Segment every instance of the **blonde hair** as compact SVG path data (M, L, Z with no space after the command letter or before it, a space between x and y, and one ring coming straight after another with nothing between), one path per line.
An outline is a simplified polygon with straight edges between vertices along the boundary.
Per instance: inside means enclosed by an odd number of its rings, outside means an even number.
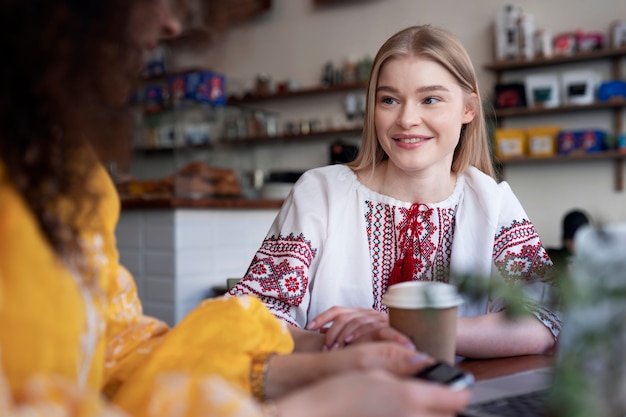
M381 46L374 60L367 90L367 101L361 147L354 161L348 164L353 170L373 169L388 157L377 140L374 115L376 91L381 68L389 59L410 56L418 56L427 58L441 65L449 71L467 94L475 94L477 99L474 105L475 115L474 119L462 127L460 140L454 152L451 170L456 173L464 172L471 165L494 178L494 173L491 155L475 70L467 52L457 37L447 30L428 25L409 27L396 33Z

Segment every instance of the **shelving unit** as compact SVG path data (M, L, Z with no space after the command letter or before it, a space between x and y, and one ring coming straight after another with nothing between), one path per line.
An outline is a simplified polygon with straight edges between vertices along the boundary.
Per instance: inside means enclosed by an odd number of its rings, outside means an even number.
M219 147L225 147L251 145L265 145L288 142L294 143L298 142L300 143L318 140L331 136L357 135L361 133L362 128L348 128L344 129L329 129L321 131L317 131L305 134L284 134L273 136L261 136L241 138L226 139L222 139L213 144L213 143L198 145L189 145L177 147L141 148L135 148L135 152L140 152L148 154L153 153L165 153L183 149L187 150L194 149L209 149Z
M497 83L500 83L505 72L517 70L531 70L537 68L583 62L609 60L611 64L611 79L620 79L622 74L621 66L623 58L626 57L626 48L618 48L584 52L569 56L559 56L548 58L540 58L529 60L501 61L485 66L486 69L495 73ZM616 137L623 131L622 120L622 112L626 105L626 99L617 99L606 102L597 102L586 105L564 105L554 108L517 108L495 109L487 114L499 120L511 117L531 117L541 115L596 111L612 111L613 124L611 133ZM614 173L615 190L623 191L623 164L626 154L612 150L608 151L578 155L557 155L549 157L519 157L505 158L495 161L502 175L507 165L581 162L595 160L612 160L615 166Z
M184 149L209 149L217 147L224 147L249 145L269 145L275 143L299 143L325 139L331 136L359 135L362 130L361 126L326 129L322 130L315 130L305 133L281 133L270 136L266 135L235 138L221 138L208 144L159 147L141 147L135 148L135 152L140 152L146 154L171 152ZM256 94L248 94L242 97L229 97L226 106L246 107L251 104L275 100L285 100L302 97L366 89L366 82L355 82L335 85L304 88L291 91L260 95ZM150 80L162 80L168 76L154 77Z
M368 85L364 82L356 82L354 83L348 83L326 86L318 86L277 93L260 95L256 94L249 94L242 97L230 97L227 104L236 105L246 104L269 100L284 99L306 96L325 94L329 93L350 91L354 90L365 89Z

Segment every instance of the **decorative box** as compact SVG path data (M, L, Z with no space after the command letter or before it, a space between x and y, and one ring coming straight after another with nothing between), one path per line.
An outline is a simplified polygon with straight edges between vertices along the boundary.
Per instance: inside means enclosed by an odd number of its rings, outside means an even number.
M574 131L563 131L559 133L557 140L557 150L558 154L563 155L567 155L575 153L580 151L580 136Z
M606 149L606 143L607 135L604 131L597 129L582 129L584 130L567 131L563 131L559 133L557 141L558 153L563 155L600 152Z
M614 80L601 83L598 89L598 100L601 101L618 100L622 100L626 99L626 82L619 80Z
M531 128L526 129L528 146L528 152L529 156L537 157L552 156L556 153L556 147L557 139L560 129L558 126L539 126Z
M504 158L520 156L524 156L526 153L527 140L525 131L521 129L505 129L501 128L495 130L495 153L498 158Z
M526 98L525 85L522 83L508 83L506 84L496 84L495 89L496 97L495 108L502 108L525 107L527 106Z
M185 74L185 96L186 98L212 104L217 104L222 105L226 103L226 93L225 77L224 75L208 71L196 71Z
M525 78L526 90L526 100L529 107L551 108L560 106L559 77L555 74L548 74L544 75L530 75Z
M606 132L596 129L591 129L587 130L583 130L579 131L581 147L582 153L590 153L603 151L607 148L605 144L607 136Z
M570 71L562 73L562 79L563 99L566 104L591 104L595 101L596 93L601 77L596 71Z

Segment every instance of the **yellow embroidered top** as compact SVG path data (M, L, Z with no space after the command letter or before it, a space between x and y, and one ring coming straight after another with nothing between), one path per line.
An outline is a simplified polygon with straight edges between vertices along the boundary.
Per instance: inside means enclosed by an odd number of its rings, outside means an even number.
M143 315L132 276L119 264L114 232L119 215L120 205L114 187L105 171L99 166L91 181L91 189L97 190L103 195L93 216L83 215L81 244L89 258L89 267L99 283L95 289L85 286L47 244L29 208L6 178L4 167L0 163L0 416L60 416L129 415L151 417L259 415L258 407L250 397L249 374L251 358L261 352L289 353L293 348L293 341L284 324L275 319L255 297L206 300L171 330L163 322Z

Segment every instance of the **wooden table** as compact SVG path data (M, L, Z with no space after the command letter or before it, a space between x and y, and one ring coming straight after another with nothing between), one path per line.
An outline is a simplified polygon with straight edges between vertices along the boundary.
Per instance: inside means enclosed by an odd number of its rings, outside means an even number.
M544 355L529 355L527 356L521 356L490 359L466 359L461 361L458 366L472 373L477 381L487 379L498 377L528 370L550 366L552 362L552 356Z

